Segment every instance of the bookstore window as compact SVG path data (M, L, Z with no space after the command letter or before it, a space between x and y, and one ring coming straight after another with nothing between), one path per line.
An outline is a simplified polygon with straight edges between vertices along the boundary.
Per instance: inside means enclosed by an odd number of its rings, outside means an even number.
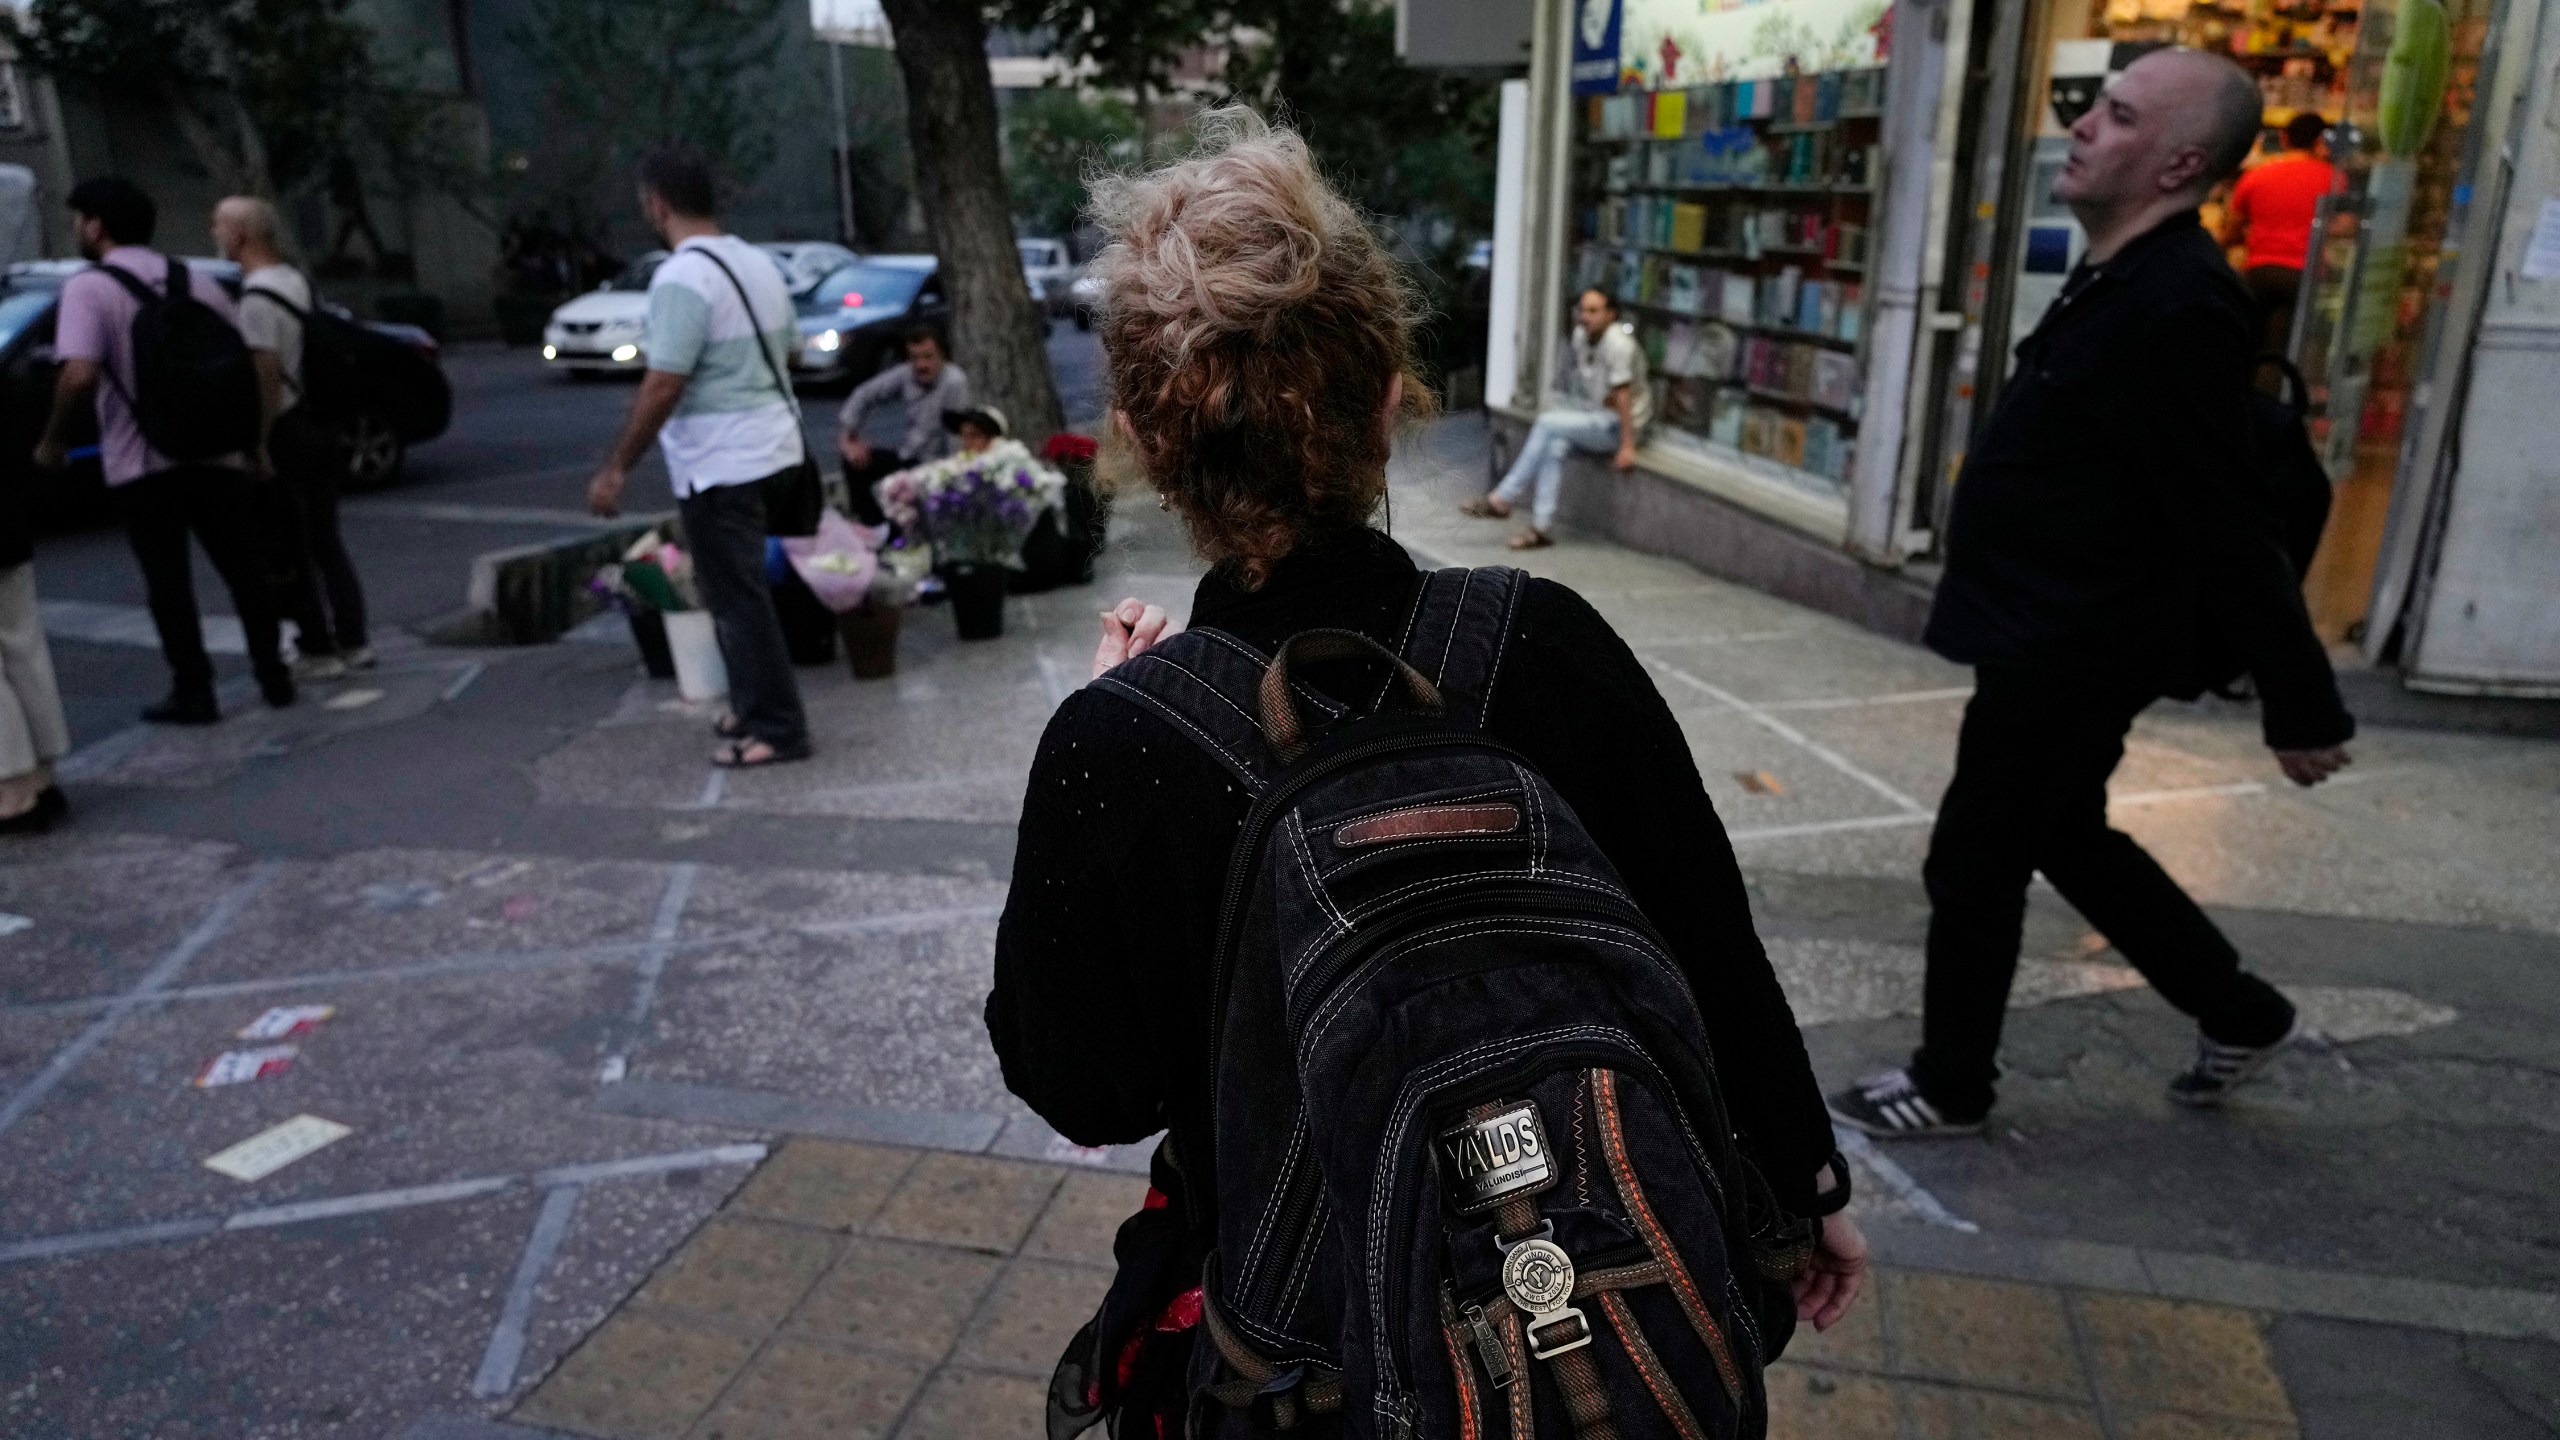
M1651 362L1656 439L1742 458L1753 468L1823 495L1844 495L1857 438L1866 352L1867 268L1873 248L1884 70L1870 66L1585 96L1577 116L1574 184L1578 230L1571 278L1575 289L1597 286L1615 296Z

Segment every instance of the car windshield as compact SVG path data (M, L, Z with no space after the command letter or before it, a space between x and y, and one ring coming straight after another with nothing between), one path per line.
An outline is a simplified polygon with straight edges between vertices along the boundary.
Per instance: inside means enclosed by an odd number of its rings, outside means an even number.
M830 312L843 308L896 308L912 303L927 278L925 272L880 265L858 264L838 267L805 297L803 308L812 312Z
M615 291L646 291L658 265L666 258L665 252L651 252L633 260L606 284L605 289Z
M27 327L51 308L58 292L50 289L14 289L0 293L0 348L14 342Z
M1022 261L1025 265L1034 267L1053 266L1061 262L1055 242L1035 241L1018 243Z

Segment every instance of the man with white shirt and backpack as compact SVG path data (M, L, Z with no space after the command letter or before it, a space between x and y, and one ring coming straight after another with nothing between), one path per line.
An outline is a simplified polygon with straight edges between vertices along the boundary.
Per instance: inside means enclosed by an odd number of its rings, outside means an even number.
M764 576L767 533L806 533L815 527L819 485L784 367L797 335L795 309L781 272L762 250L720 229L712 173L697 155L664 149L640 166L640 204L673 253L656 270L649 288L646 371L624 430L588 488L589 507L600 516L616 515L628 474L654 440L661 444L705 609L710 612L730 686L730 710L715 726L722 740L713 762L741 769L802 759L811 753L806 720L777 610Z
M240 326L258 369L267 465L283 493L285 520L272 542L291 570L283 588L282 611L296 625L299 679L330 679L375 663L368 640L363 589L341 534L338 510L339 454L306 403L305 359L313 297L308 279L281 255L279 218L271 202L247 195L222 199L212 214L212 238L219 253L242 267Z

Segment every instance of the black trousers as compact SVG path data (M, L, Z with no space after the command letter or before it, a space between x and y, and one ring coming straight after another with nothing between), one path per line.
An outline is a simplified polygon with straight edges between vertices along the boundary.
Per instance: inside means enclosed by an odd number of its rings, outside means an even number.
M843 469L851 519L859 524L875 526L884 523L886 517L872 490L878 481L915 463L898 454L874 446L871 461L862 467L846 462Z
M765 575L765 512L759 483L715 486L678 499L703 605L709 611L730 684L730 706L748 734L785 753L803 750L809 745L806 718L778 614Z
M277 419L270 437L270 447L284 499L283 533L276 538L290 572L284 582L283 613L297 628L297 646L304 655L343 655L368 643L366 607L360 580L342 538L339 521L338 457L325 438L297 407Z
M2262 353L2282 353L2285 349L2291 332L2293 316L2303 272L2301 268L2276 265L2249 266L2244 275L2244 281L2256 304L2260 327L2260 348Z
M211 693L215 672L205 649L193 585L189 535L201 544L232 597L253 667L262 678L286 673L280 656L279 619L252 479L243 470L189 464L150 474L115 489L131 546L145 581L149 607L178 693Z
M1923 874L1933 910L1927 936L1923 1040L1910 1069L1923 1094L1952 1117L1969 1118L1987 1109L1993 1098L1997 1051L2021 942L2028 883L2039 870L2169 1003L2197 1018L2205 1035L2239 1046L2272 1043L2290 1029L2293 1007L2272 986L2242 970L2239 954L2199 908L2139 845L2107 824L2105 788L2133 719L2154 697L2029 672L1984 668L1962 722L1955 773L1940 807Z

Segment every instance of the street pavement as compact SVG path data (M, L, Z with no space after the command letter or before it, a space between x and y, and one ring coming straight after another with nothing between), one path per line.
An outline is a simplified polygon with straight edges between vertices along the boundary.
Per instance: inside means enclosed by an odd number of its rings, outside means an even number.
M1109 1276L1108 1234L1140 1193L1143 1150L1079 1151L1007 1097L978 1021L1025 769L1045 715L1089 673L1091 610L1125 592L1185 608L1196 569L1152 505L1121 506L1101 585L1013 600L1005 639L962 645L942 610L909 611L895 678L856 683L839 665L802 670L820 754L808 764L733 776L707 766L709 711L644 678L611 627L520 651L436 648L413 634L457 605L475 552L575 532L579 489L630 391L551 380L521 353L457 349L455 435L417 452L406 484L349 502L348 533L382 609L384 664L277 713L245 705L208 732L143 731L129 717L160 685L129 560L109 532L60 537L38 559L81 746L64 768L76 822L0 852L0 1274L0 1434L40 1436L1035 1436L1046 1370ZM2551 1437L2560 1422L2560 745L2438 730L2369 728L2345 781L2308 793L2283 787L2238 706L2158 706L2139 726L2114 792L2116 822L2148 844L2310 1016L2318 1034L2223 1115L2178 1113L2160 1094L2191 1034L2054 895L2034 896L1998 1123L1980 1140L1852 1150L1881 1262L1876 1294L1833 1336L1802 1339L1771 1383L1782 1436ZM1917 870L1970 677L1920 651L1660 559L1572 537L1527 562L1590 596L1656 674L1741 853L1759 921L1827 1084L1900 1059L1916 1036L1924 905ZM1461 417L1411 441L1398 467L1393 528L1426 563L1507 563L1501 527L1453 513L1484 473L1482 425ZM346 1130L255 1180L216 1173L205 1160L304 1115ZM285 1071L208 1089L193 1082L219 1053L293 1044ZM1076 415L1094 413L1092 342L1063 329L1051 342ZM273 1006L335 1007L281 1042L237 1038ZM652 467L633 508L666 503Z

